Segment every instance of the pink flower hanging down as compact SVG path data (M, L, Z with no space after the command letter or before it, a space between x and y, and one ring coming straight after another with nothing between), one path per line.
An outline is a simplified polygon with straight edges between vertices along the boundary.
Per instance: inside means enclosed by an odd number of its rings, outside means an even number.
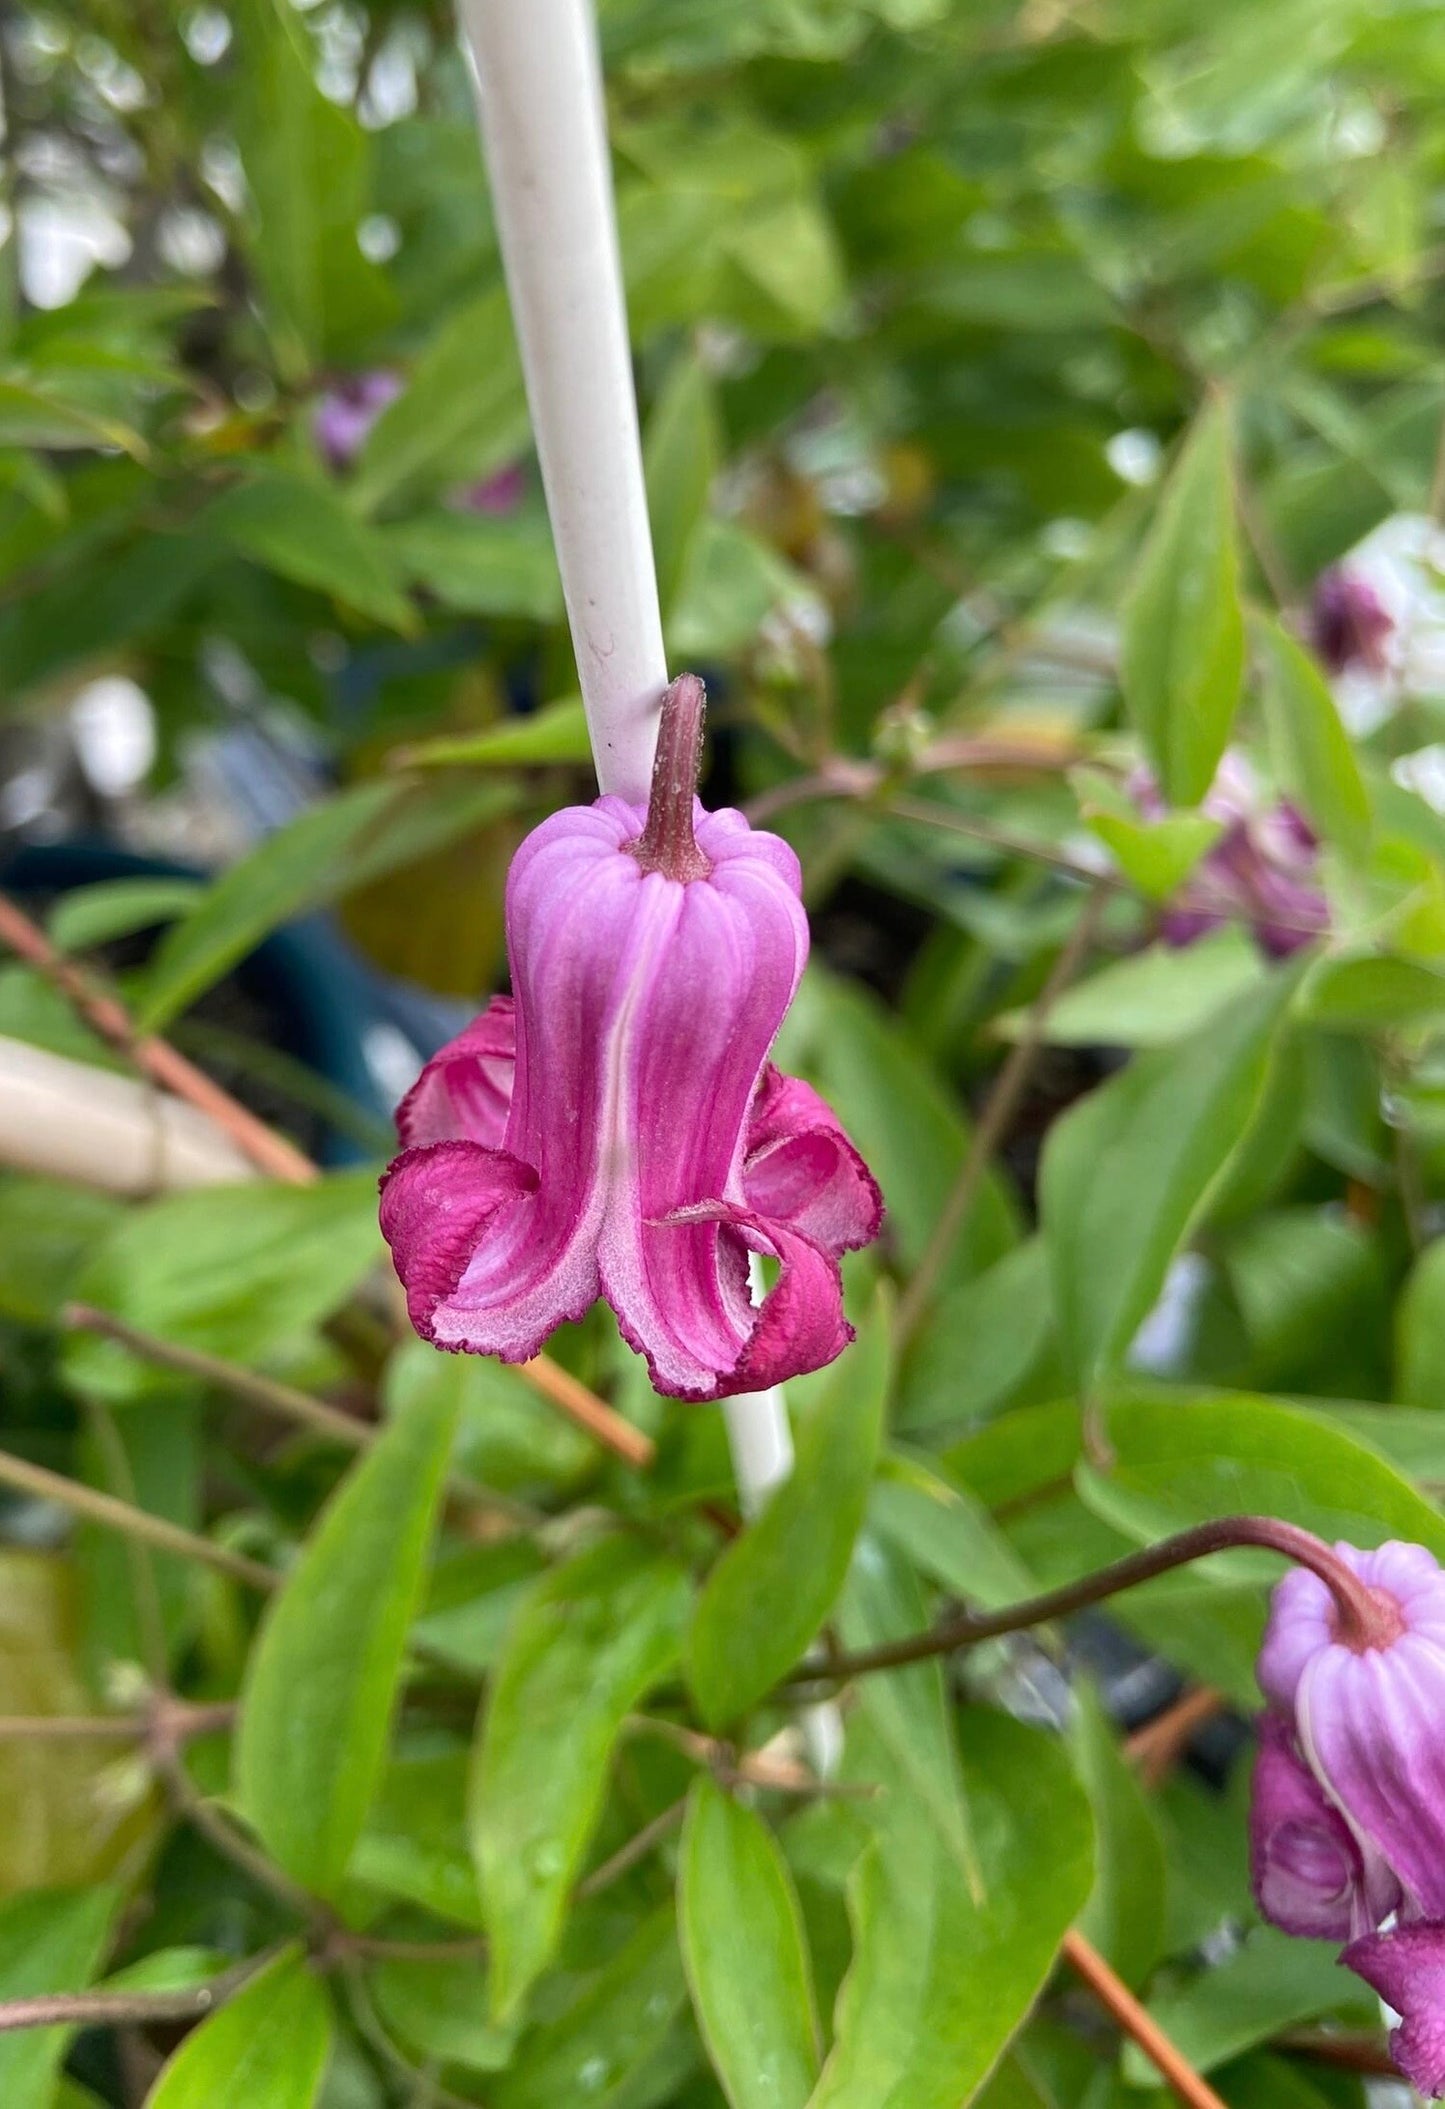
M1339 1543L1334 1556L1363 1587L1368 1616L1349 1631L1324 1580L1298 1567L1276 1589L1257 1673L1269 1707L1262 1724L1251 1811L1251 1849L1256 1896L1264 1915L1288 1932L1349 1943L1340 1958L1386 2000L1399 2018L1390 2043L1399 2067L1424 2096L1445 2097L1445 1571L1422 1546L1392 1542L1366 1553Z
M760 1388L831 1362L853 1336L842 1311L839 1257L875 1236L882 1212L877 1187L830 1110L806 1084L779 1074L765 1059L802 974L809 942L797 861L789 846L729 810L706 814L694 796L701 742L702 684L684 675L667 692L651 800L645 810L614 796L552 814L520 846L507 880L506 921L514 1000L501 998L431 1062L397 1113L403 1150L383 1179L381 1218L417 1331L440 1347L527 1360L556 1328L604 1296L660 1392L701 1400ZM777 1284L756 1309L749 1292L750 1253L779 1261Z

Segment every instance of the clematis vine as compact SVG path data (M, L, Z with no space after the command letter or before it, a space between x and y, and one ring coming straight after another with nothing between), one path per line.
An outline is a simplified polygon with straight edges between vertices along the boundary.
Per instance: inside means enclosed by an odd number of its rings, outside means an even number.
M707 814L694 796L701 751L703 684L684 675L666 693L650 801L644 809L613 795L551 814L520 846L507 879L506 920L513 998L495 998L479 1019L433 1059L397 1113L402 1152L383 1179L381 1218L417 1331L440 1347L527 1360L556 1327L604 1297L660 1392L700 1400L757 1390L832 1361L853 1335L843 1316L839 1257L875 1236L882 1212L877 1186L834 1116L812 1088L773 1069L766 1057L796 989L809 945L797 860L788 845L729 809ZM755 1308L748 1279L754 1253L778 1262L776 1284Z
M1293 1569L1277 1587L1257 1672L1269 1708L1262 1722L1251 1812L1252 1865L1257 1899L1265 1916L1290 1933L1347 1942L1341 1960L1376 1990L1400 2018L1390 2041L1395 2059L1417 2090L1431 2098L1445 2096L1445 1573L1424 1547L1392 1541L1369 1553L1338 1543L1333 1558L1350 1588L1334 1591L1318 1570Z

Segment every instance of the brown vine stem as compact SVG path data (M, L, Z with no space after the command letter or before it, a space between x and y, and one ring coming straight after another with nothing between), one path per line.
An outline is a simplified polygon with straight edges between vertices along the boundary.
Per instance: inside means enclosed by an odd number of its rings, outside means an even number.
M143 2025L202 2020L237 1992L282 1952L279 1947L259 1953L203 1984L173 1991L96 1991L68 1994L45 1994L0 2002L0 2033L57 2025L80 2027Z
M205 1564L250 1588L266 1593L279 1586L280 1576L256 1561L130 1504L49 1469L0 1451L0 1483L26 1495L61 1506L84 1520L178 1556Z
M1273 1518L1247 1515L1217 1519L1186 1530L1069 1583L1018 1604L988 1613L964 1612L929 1631L866 1650L837 1655L827 1663L794 1671L779 1689L786 1692L839 1684L852 1678L930 1660L1069 1615L1188 1563L1228 1550L1248 1547L1272 1551L1316 1573L1334 1595L1340 1622L1340 1637L1363 1648L1393 1637L1398 1625L1381 1630L1382 1608L1372 1591L1320 1540L1301 1528Z
M319 1168L294 1145L266 1125L162 1038L139 1032L122 1001L112 991L58 950L43 930L8 897L0 893L0 941L43 976L102 1039L122 1053L149 1079L210 1117L263 1174L284 1183L310 1184L320 1177ZM545 1355L518 1366L524 1380L602 1445L637 1469L648 1469L655 1457L655 1443Z
M1144 2052L1186 2109L1227 2109L1227 2105L1187 2059L1083 1934L1074 1928L1063 1937L1062 1954L1122 2029Z
M1227 1703L1220 1692L1203 1685L1185 1693L1151 1721L1128 1737L1124 1747L1125 1755L1137 1765L1142 1781L1148 1787L1157 1787L1166 1778L1195 1732L1226 1709Z
M233 1724L237 1710L233 1702L195 1703L173 1701L157 1719L147 1715L0 1716L0 1743L15 1741L80 1740L107 1741L144 1741L159 1731L177 1742L224 1730Z
M1093 944L1107 896L1106 889L1096 886L1088 897L1043 986L1029 1010L1025 1026L998 1071L968 1145L960 1170L930 1235L928 1243L899 1302L894 1336L901 1352L925 1314L947 1260L970 1215L988 1166L1012 1126L1032 1074L1054 1005L1078 973Z
M140 1359L208 1384L249 1405L303 1427L322 1438L359 1452L373 1446L381 1430L374 1424L287 1385L208 1354L158 1338L104 1310L74 1302L63 1309L60 1322L69 1329L113 1340ZM459 1504L526 1523L537 1521L535 1510L461 1475L450 1476L448 1490Z

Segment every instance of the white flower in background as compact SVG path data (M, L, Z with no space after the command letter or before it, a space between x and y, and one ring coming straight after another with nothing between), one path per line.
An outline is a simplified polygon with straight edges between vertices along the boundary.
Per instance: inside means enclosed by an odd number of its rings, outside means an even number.
M1401 513L1386 520L1316 582L1310 618L1311 642L1333 679L1336 700L1349 731L1363 738L1387 720L1407 697L1445 696L1445 530L1424 515Z

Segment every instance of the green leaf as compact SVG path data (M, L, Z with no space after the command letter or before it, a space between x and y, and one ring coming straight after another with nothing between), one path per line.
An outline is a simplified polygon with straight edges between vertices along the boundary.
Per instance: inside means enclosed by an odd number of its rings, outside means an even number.
M1112 963L1064 993L1050 1011L1044 1036L1051 1045L1140 1048L1172 1045L1190 1037L1228 1003L1263 985L1269 973L1255 946L1241 930L1233 928L1215 932L1182 950L1158 944ZM1013 1038L1028 1030L1028 1009L1008 1011L995 1022L995 1029Z
M1417 1027L1437 1020L1445 1009L1445 975L1411 960L1386 956L1340 960L1320 960L1310 973L1300 994L1300 1016L1328 1031L1373 1033L1382 1029Z
M420 1960L388 1959L374 1967L370 1980L380 2014L392 2033L423 2062L456 2064L487 2075L501 2072L509 2062L514 2044L513 2031L498 2028L487 2020L486 1963L480 1955Z
M150 876L115 880L74 889L59 900L49 918L49 933L56 945L66 952L83 952L116 939L172 921L191 910L204 889L200 881L181 878Z
M1278 624L1260 616L1254 626L1254 638L1263 660L1263 694L1267 726L1277 773L1323 839L1357 863L1368 853L1371 828L1370 798L1353 748L1328 684L1314 659Z
M1080 1389L1086 1391L1123 1356L1162 1287L1170 1262L1242 1136L1264 1087L1274 1032L1294 981L1278 973L1264 989L1235 1004L1207 1031L1180 1049L1148 1052L1086 1098L1054 1126L1045 1145L1040 1192L1043 1232L1049 1250L1061 1333Z
M1382 1455L1327 1414L1252 1394L1204 1394L1131 1386L1107 1403L1107 1427L1116 1465L1096 1483L1110 1498L1109 1521L1143 1539L1218 1516L1249 1513L1276 1515L1326 1537L1370 1547L1391 1536L1414 1540L1445 1556L1445 1520ZM1230 1555L1230 1566L1272 1576L1279 1570L1267 1556Z
M145 2109L220 2109L224 2103L247 2109L312 2109L318 2099L331 2048L333 2023L329 2001L318 1977L298 1950L281 1955L187 2037L166 2065L146 2099Z
M507 767L560 762L587 762L591 753L586 717L580 697L568 697L547 705L526 717L509 717L476 733L432 740L404 749L399 759L413 767Z
M1396 1374L1394 1396L1404 1404L1435 1409L1445 1406L1445 1240L1438 1239L1427 1245L1413 1266L1396 1305Z
M1086 812L1087 823L1112 852L1121 871L1146 898L1162 902L1172 896L1224 830L1222 822L1202 814L1179 813L1151 823L1107 812Z
M787 602L814 597L805 579L772 546L736 523L703 516L679 557L680 570L666 624L666 642L674 658L699 660L740 650L751 642L774 609Z
M712 2063L732 2109L804 2109L818 2072L819 2048L810 1959L799 1904L786 1863L767 1825L704 1776L692 1788L681 1846L678 1885L680 1939L694 2011Z
M368 514L412 481L450 485L484 476L506 464L525 446L528 431L526 402L506 292L500 282L456 309L425 348L403 393L383 411L369 435L357 465L352 491L358 509Z
M418 859L506 810L513 798L509 787L492 783L411 785L393 780L364 782L312 808L262 842L212 884L186 918L173 926L159 946L149 973L139 1018L143 1030L160 1030L280 924Z
M937 1660L860 1680L856 1720L866 1726L866 1741L885 1755L882 1777L890 1792L897 1787L933 1828L935 1846L943 1846L953 1878L975 1897L982 1894L982 1876L973 1840L942 1666ZM927 1606L914 1566L895 1540L864 1535L858 1546L839 1613L839 1631L849 1650L865 1649L920 1631L927 1622Z
M1128 710L1146 746L1166 797L1176 805L1196 805L1209 789L1232 728L1244 667L1244 629L1239 600L1228 433L1223 411L1214 405L1203 410L1173 471L1151 531L1138 562L1124 616L1121 681Z
M887 1328L882 1312L875 1312L855 1345L837 1364L798 1438L795 1470L774 1492L757 1518L726 1548L709 1575L697 1603L689 1639L688 1677L704 1721L719 1730L738 1720L801 1658L829 1613L842 1586L862 1518L880 1441L889 1370Z
M1295 2025L1345 2009L1363 2021L1373 2006L1369 1992L1339 1966L1334 1950L1319 1943L1294 1939L1270 1927L1255 1928L1242 1947L1215 1968L1203 1971L1188 1984L1149 2003L1151 2015L1195 2069L1208 2072L1231 2058ZM1125 2052L1125 2075L1135 2086L1152 2083L1157 2075L1132 2044Z
M904 1270L916 1268L956 1178L967 1146L968 1126L957 1103L901 1027L866 989L811 966L783 1029L776 1058L784 1068L803 1072L831 1103L879 1183L888 1212L889 1235ZM994 1262L1018 1240L1016 1211L1002 1182L992 1172L983 1181L968 1222L951 1250L941 1285Z
M1035 1593L1035 1580L983 1505L969 1492L942 1479L921 1460L892 1454L885 1460L885 1472L873 1489L869 1503L869 1525L953 1595L995 1609Z
M1089 1812L1058 1741L1000 1715L975 1711L964 1718L969 1800L977 1811L983 1881L981 1897L972 1897L951 1863L939 1855L931 1826L895 1770L866 1746L849 1772L882 1780L888 1791L872 1815L877 1837L848 1885L855 1955L837 2004L835 2043L809 2109L960 2109L985 2082L1048 1977L1061 1938L1087 1897L1093 1873Z
M260 292L260 307L284 377L295 385L369 341L391 317L396 305L382 272L360 252L357 227L369 209L369 141L353 110L327 98L316 81L318 53L304 18L276 0L238 0L236 45L239 68L231 91L229 112L244 166L248 204L242 217L249 267Z
M459 511L438 510L377 531L377 538L395 572L451 609L480 616L529 618L546 624L558 620L562 611L560 578L545 517L535 512L516 518L490 518Z
M687 1579L676 1566L626 1539L610 1538L555 1570L530 1591L514 1620L486 1707L471 1783L469 1825L485 1920L491 1935L493 2018L510 2022L560 1939L569 1895L602 1807L610 1755L626 1716L677 1661L688 1598Z
M415 1904L464 1927L479 1931L482 1923L475 1874L467 1843L466 1793L469 1753L458 1746L431 1754L396 1758L389 1766L371 1806L364 1829L350 1860L350 1880Z
M270 468L249 470L245 479L214 502L202 516L206 531L288 580L335 596L349 607L406 633L416 628L416 617L399 584L388 544L358 517L335 487L315 477Z
M375 1184L368 1174L332 1175L305 1188L260 1182L174 1194L126 1213L73 1282L75 1296L162 1338L252 1366L302 1342L308 1330L339 1305L375 1262L380 1249L375 1220ZM113 1342L78 1334L65 1340L63 1369L79 1391L119 1403L137 1398L157 1381L155 1373Z
M50 1322L70 1293L75 1277L91 1252L122 1218L125 1206L115 1197L59 1181L9 1174L0 1179L0 1315L33 1326Z
M80 1890L33 1890L0 1903L0 1999L6 2000L51 1993L81 1991L94 1982L118 1902L114 1890L96 1888ZM61 2061L74 2030L58 2027L17 2031L0 2035L0 2099L7 2109L48 2109Z
M950 1289L928 1309L907 1353L899 1385L897 1424L906 1431L958 1425L998 1411L1025 1382L1040 1381L1056 1360L1052 1300L1047 1253L1041 1238L1033 1237L1018 1246L985 1272Z
M454 1409L444 1394L432 1394L392 1422L327 1504L281 1594L270 1604L248 1664L235 1751L235 1786L239 1806L273 1856L294 1879L321 1896L336 1894L381 1779L408 1629L417 1608L454 1430Z
M671 367L648 422L645 450L646 484L663 617L669 618L680 587L692 538L707 512L710 490L719 466L720 440L714 384L696 355L681 355Z
M638 2092L672 2038L687 1998L676 1930L676 1911L671 1902L642 1923L570 2006L526 2034L509 2069L492 2083L487 2093L495 2109L558 2109L558 2104L584 2100L597 2109L635 2109L672 2100L671 2090Z
M1070 1740L1095 1821L1097 1867L1094 1889L1078 1925L1129 1985L1141 1987L1165 1950L1166 1860L1159 1830L1136 1773L1122 1753L1114 1730L1090 1687L1077 1688Z

